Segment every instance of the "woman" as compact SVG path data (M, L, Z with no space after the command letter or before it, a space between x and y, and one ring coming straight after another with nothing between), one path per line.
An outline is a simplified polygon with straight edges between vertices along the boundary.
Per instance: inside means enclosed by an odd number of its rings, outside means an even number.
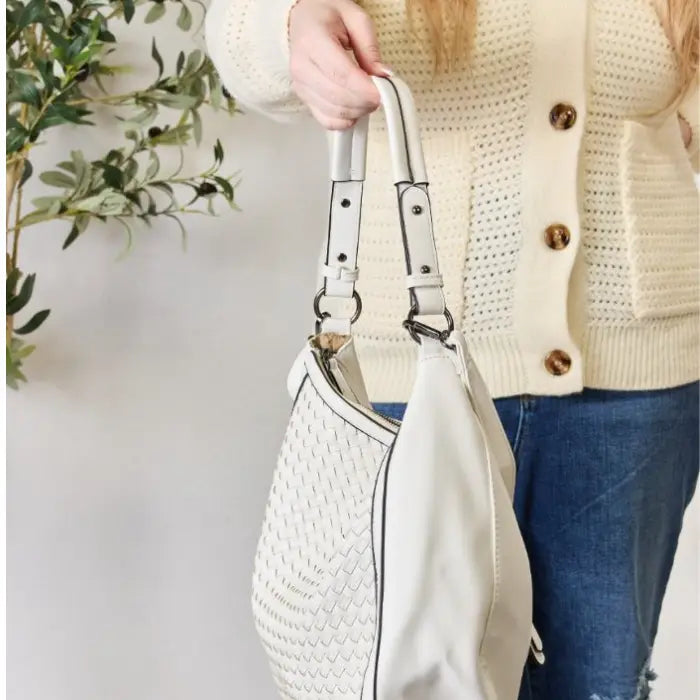
M515 508L533 568L534 619L548 656L545 664L527 666L520 698L536 700L602 700L648 698L652 678L650 655L685 508L695 488L698 471L699 336L698 197L693 174L698 171L698 0L575 0L362 0L215 0L207 18L207 46L226 86L242 104L282 122L309 113L327 130L344 129L379 106L379 96L369 76L394 71L409 83L417 104L433 202L435 229L448 305L466 337L511 441L518 469ZM399 236L381 112L371 118L358 285L365 309L354 330L370 398L378 410L400 418L412 384L415 348L400 325L407 312Z

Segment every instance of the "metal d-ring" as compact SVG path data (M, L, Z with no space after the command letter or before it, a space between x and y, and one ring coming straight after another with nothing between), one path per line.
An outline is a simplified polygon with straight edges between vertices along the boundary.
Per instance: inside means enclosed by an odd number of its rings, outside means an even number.
M436 329L421 322L413 320L417 314L417 310L414 304L409 311L407 319L403 321L403 327L407 329L412 338L420 344L420 335L431 337L440 341L445 347L454 348L454 346L447 343L447 340L454 329L454 320L449 310L445 307L443 314L447 322L447 328L443 330Z
M325 294L325 289L321 288L314 297L313 308L317 318L316 323L316 333L319 333L321 329L321 324L324 319L332 317L329 312L321 311L320 306L320 302ZM362 311L362 303L361 298L357 290L353 290L352 298L355 300L356 304L355 312L350 319L350 324L356 323Z

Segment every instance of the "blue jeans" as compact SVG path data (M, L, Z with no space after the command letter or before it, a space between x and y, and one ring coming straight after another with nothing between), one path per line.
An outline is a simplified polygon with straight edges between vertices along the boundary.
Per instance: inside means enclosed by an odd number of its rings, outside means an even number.
M667 389L634 391L585 389L580 393L563 396L516 395L493 400L516 457L517 473L514 506L533 571L534 622L543 640L546 662L540 667L530 660L525 669L519 700L646 700L655 675L649 664L663 597L670 573L685 510L694 492L699 470L699 423L700 381ZM376 410L401 420L406 404L374 404Z

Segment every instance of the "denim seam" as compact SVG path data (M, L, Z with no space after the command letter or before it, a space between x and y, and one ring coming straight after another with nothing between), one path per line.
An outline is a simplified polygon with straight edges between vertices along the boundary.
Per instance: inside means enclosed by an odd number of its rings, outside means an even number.
M513 454L517 457L521 443L521 437L523 432L525 415L522 398L519 403L519 409L518 424L516 429L516 433L514 437L513 444Z

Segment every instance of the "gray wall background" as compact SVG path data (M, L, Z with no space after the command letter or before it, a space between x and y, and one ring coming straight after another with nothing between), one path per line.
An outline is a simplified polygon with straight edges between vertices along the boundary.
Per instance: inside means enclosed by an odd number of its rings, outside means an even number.
M52 316L35 337L39 347L26 366L31 383L7 397L8 531L8 696L13 700L174 700L247 698L269 700L276 698L252 622L249 604L250 569L272 471L290 405L285 389L286 372L311 325L317 251L325 233L327 189L325 136L312 122L283 127L251 113L231 119L222 115L204 121L207 145L219 134L226 148L228 171L242 168L243 180L236 194L242 213L223 211L221 218L189 217L189 251L182 252L178 230L165 221L151 230L139 229L132 253L116 262L125 240L120 228L93 228L64 253L60 249L66 226L36 226L23 233L21 267L38 273L33 309L52 307ZM658 699L692 700L698 697L698 499L687 519L664 610L654 658ZM103 118L96 129L65 130L43 153L46 167L65 157L67 145L97 155L115 134L112 121ZM121 56L141 55L144 70L153 71L148 59L151 29L130 29L121 48ZM171 25L160 24L157 37L166 56L179 49L183 36ZM211 162L208 146L187 154L193 170Z

